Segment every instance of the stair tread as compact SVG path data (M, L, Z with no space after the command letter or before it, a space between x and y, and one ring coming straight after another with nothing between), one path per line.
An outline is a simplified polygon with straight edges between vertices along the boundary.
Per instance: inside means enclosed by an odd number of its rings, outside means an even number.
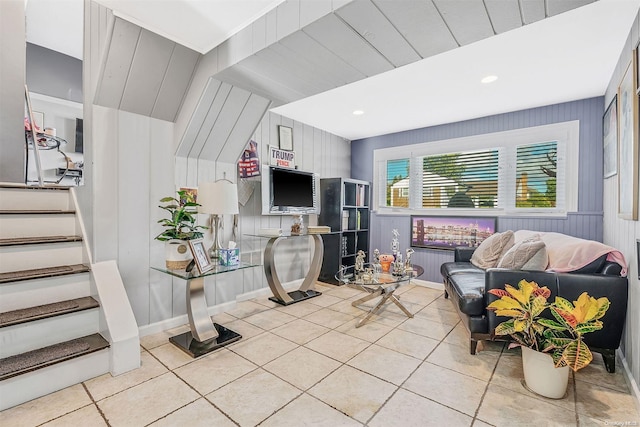
M20 354L0 359L0 381L19 375L75 358L104 349L109 347L109 344L100 334L96 333L91 335L52 345Z
M89 296L48 304L0 313L0 328L52 317L95 308L99 307L99 303L93 298Z
M90 271L89 267L83 264L77 264L73 265L68 265L33 269L0 273L0 284L5 283L26 280L64 275L81 273Z
M31 237L9 238L4 238L0 239L0 246L7 246L22 245L35 244L54 243L73 242L77 242L82 241L82 237L77 235L72 236L43 236Z
M48 214L46 215L53 214L75 214L75 210L44 210L22 209L18 209L16 210L0 210L0 214L7 215L36 214L34 215Z

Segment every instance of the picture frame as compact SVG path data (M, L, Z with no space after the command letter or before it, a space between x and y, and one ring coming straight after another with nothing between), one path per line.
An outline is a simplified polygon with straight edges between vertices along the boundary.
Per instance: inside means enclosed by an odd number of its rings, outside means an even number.
M290 127L279 125L278 127L279 143L279 147L281 150L292 151L293 149L292 128Z
M481 242L496 232L497 222L497 217L471 216L442 216L412 215L410 220L411 222L411 247L447 250L452 250L460 246L475 247L479 246Z
M33 111L33 121L35 125L38 132L43 133L44 133L44 113L42 112L37 111Z
M203 274L212 269L214 266L212 262L204 245L204 238L194 239L188 240L189 246L199 273Z
M636 269L638 272L638 278L640 281L640 239L636 239Z
M637 49L633 51L632 60L628 66L618 87L618 142L618 217L628 220L638 220L638 137L636 129L638 128L638 109L636 97L636 81L635 76L637 72Z
M604 178L608 178L617 174L618 160L618 129L617 96L616 94L607 108L603 117L603 174Z

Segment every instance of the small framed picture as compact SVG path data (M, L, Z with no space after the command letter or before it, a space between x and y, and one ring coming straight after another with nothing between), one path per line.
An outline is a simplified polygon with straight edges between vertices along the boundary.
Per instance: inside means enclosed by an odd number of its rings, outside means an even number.
M636 242L636 255L637 261L636 268L638 271L638 278L640 281L640 239L637 239Z
M213 268L213 264L210 258L204 245L204 242L202 238L197 239L192 239L188 241L194 260L200 274L203 274Z
M618 158L617 145L618 147L618 129L617 106L617 94L608 106L603 118L603 130L604 152L604 178L608 178L617 174Z
M288 127L280 125L278 126L279 136L279 149L283 150L293 151L292 128Z

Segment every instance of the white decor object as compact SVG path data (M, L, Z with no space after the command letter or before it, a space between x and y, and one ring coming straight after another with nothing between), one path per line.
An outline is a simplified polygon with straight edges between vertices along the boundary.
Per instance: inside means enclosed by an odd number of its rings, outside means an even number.
M176 239L165 241L165 259L167 269L179 269L184 270L190 262L192 258L192 255L187 241Z
M201 206L199 208L199 213L211 214L211 227L213 235L213 243L209 251L210 259L216 259L219 257L218 250L223 247L220 242L221 237L220 228L220 223L221 215L226 214L239 214L237 185L225 179L214 182L208 182L200 183L198 189L198 202Z
M522 353L523 367L526 386L529 390L542 396L554 399L560 399L565 397L568 383L569 373L569 366L558 368L555 367L552 357L548 354L537 351L521 345Z

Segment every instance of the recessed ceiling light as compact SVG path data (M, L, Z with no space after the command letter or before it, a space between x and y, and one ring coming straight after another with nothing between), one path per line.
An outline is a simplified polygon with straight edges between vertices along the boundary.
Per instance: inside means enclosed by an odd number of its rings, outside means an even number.
M495 82L498 78L497 76L493 75L488 75L481 79L481 83L485 83L484 84Z
M352 114L357 116L359 115L363 115L364 113L364 111L362 110L354 110Z

